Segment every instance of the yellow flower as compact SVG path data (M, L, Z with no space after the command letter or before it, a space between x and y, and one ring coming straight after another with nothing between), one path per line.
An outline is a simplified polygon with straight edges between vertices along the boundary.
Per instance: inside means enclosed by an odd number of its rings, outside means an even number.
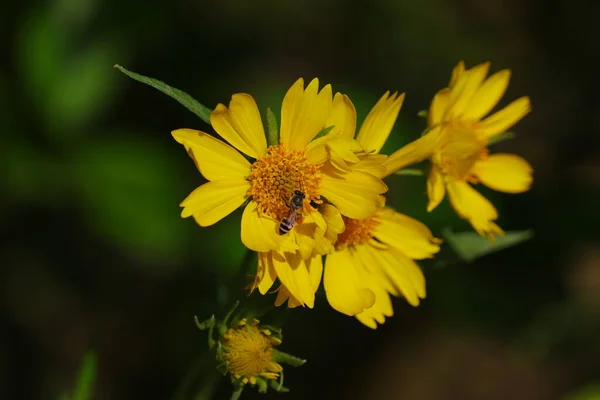
M281 344L281 340L277 337L272 335L271 330L259 327L257 319L248 324L246 319L242 319L237 325L229 329L220 340L222 347L220 355L225 364L227 372L229 372L234 380L241 380L241 384L247 384L256 385L258 377L269 380L277 380L284 369L279 363L274 360L274 346Z
M182 217L193 216L199 225L208 226L217 222L251 198L243 212L241 224L241 240L249 249L259 252L280 251L285 250L299 255L304 260L310 256L321 240L326 229L325 222L315 206L322 203L324 197L345 215L363 219L377 211L379 195L388 189L379 178L362 171L354 170L339 171L331 165L327 157L322 158L324 144L313 138L325 128L332 109L332 94L330 84L318 91L319 81L315 78L304 90L304 81L300 78L288 91L283 100L281 115L280 144L268 147L259 111L253 98L247 94L234 94L228 107L220 103L211 114L211 124L215 130L228 144L203 132L187 129L173 131L174 138L186 148L200 172L209 182L194 190L182 203ZM290 211L289 200L296 189L304 195L303 205L298 211L299 221L288 234L279 234L279 224Z
M468 183L481 183L495 190L508 193L520 193L528 190L532 182L532 167L522 158L513 154L490 154L487 145L490 139L505 132L531 111L530 101L528 97L520 97L502 109L487 117L486 116L497 104L506 90L510 77L510 70L503 70L492 75L486 79L490 63L480 64L466 71L462 61L454 68L449 87L438 92L432 101L428 115L429 127L441 131L441 145L431 158L432 168L429 174L427 184L428 203L427 210L430 211L437 207L447 192L451 204L459 216L469 221L475 230L481 235L486 235L491 239L497 234L503 234L502 229L492 221L498 218L497 209Z
M344 218L346 230L339 235L335 244L336 252L327 256L323 280L325 290L329 304L339 312L356 317L360 322L373 329L384 322L385 318L394 315L389 295L405 297L409 304L416 306L426 294L425 279L421 270L414 260L430 258L439 251L441 241L433 236L431 232L425 225L414 219L389 209L382 208L375 216L360 220Z
M393 313L389 294L405 297L409 303L416 306L425 295L425 280L420 268L413 260L433 257L439 250L440 240L434 237L424 224L404 215L382 207L385 201L382 197L377 213L366 218L353 218L340 214L333 206L322 205L320 211L326 222L325 242L333 244L325 261L323 281L328 301L333 308L347 315L355 316L364 324L374 329ZM379 176L386 176L393 172L393 168L400 168L431 156L439 139L438 133L434 131L399 150L390 160L378 154L388 137L400 110L404 96L386 92L367 116L356 138L362 149L352 155L334 151L340 137L353 138L355 134L356 112L349 98L339 93L334 97L334 110L335 130L319 140L327 142L331 153L331 160L341 171L347 168L368 171ZM303 279L316 291L323 271L322 257L318 254L306 261L308 276ZM256 283L265 293L274 282L274 273L269 271L272 267L270 258L259 262L259 272ZM295 291L283 281L278 290L276 305L283 304L287 299L289 308L302 305Z

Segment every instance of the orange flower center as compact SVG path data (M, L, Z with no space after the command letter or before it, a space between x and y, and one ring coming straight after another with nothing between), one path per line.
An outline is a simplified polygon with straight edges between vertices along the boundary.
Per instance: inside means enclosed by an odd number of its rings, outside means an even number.
M440 153L435 161L441 168L444 173L452 176L457 179L471 179L472 175L471 171L476 162L487 158L488 151L486 147L487 143L485 139L479 136L476 130L476 123L450 122L444 128L445 132L445 140L442 145Z
M345 225L345 231L338 235L338 237L335 246L338 251L349 246L361 244L366 242L374 236L374 230L376 226L380 224L376 216L375 216L364 219L358 220L345 217L342 217Z
M235 377L244 377L249 378L260 376L276 379L283 368L277 363L273 361L273 346L278 342L268 335L270 331L257 327L259 321L255 320L251 323L242 320L238 326L229 329L223 337L222 343L224 347L222 355L223 360L227 362L227 370Z
M259 212L266 214L276 219L280 219L287 215L290 209L290 200L296 189L305 195L303 205L300 211L310 206L310 202L321 203L318 189L321 178L319 167L310 163L302 150L289 151L282 145L270 146L265 155L252 164L250 177L251 185L248 193L258 205Z

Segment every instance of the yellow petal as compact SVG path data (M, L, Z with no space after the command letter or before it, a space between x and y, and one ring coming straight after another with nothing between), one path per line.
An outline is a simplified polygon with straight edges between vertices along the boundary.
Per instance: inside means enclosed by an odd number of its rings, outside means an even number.
M313 291L316 292L319 286L323 270L322 257L320 256L316 256L305 261L311 279ZM288 308L294 308L299 306L303 304L293 296L291 294L289 290L282 284L278 290L277 295L275 302L275 306L280 306L286 301L288 301Z
M366 326L372 329L376 329L378 323L382 325L385 321L385 318L393 316L393 309L390 297L386 291L380 285L371 285L370 287L375 295L375 301L372 307L365 310L355 316L358 320Z
M472 99L479 89L485 78L489 70L490 62L486 63L480 64L463 73L458 79L456 86L451 89L451 92L449 106L446 113L446 119L457 119L462 117L469 105Z
M301 77L288 91L285 96L282 104L281 121L281 142L287 146L290 150L298 150L302 149L325 127L325 123L331 112L332 106L332 90L330 85L326 85L319 93L318 90L319 82L317 78L313 79L305 90L303 89L304 85L304 81Z
M465 66L464 61L461 60L454 68L452 72L450 83L449 82L449 87L453 87L456 83L460 75L461 76L465 71Z
M292 296L289 291L284 285L280 285L280 287L277 292L277 296L274 304L277 308L287 301L288 301L288 308L294 308L298 307L302 305L302 303Z
M223 142L203 132L189 129L179 129L171 132L176 141L183 145L193 159L200 173L209 181L231 179L242 179L248 176L250 172L250 164L240 153L230 146Z
M475 121L479 120L490 112L500 100L506 91L510 78L511 70L502 70L489 77L481 86L471 99L468 106L465 110L463 116L465 120Z
M418 306L420 299L425 297L425 279L420 268L415 262L399 251L377 249L370 246L363 246L365 252L370 253L374 262L383 274L387 277L397 290L401 294L405 297L408 303L414 306Z
M319 211L323 217L327 227L323 240L317 242L315 250L318 254L328 254L334 252L334 245L337 240L338 235L346 229L340 212L335 206L328 204L323 204L319 207Z
M324 287L329 304L336 310L347 315L353 316L371 307L375 301L375 296L373 291L364 286L359 277L356 271L355 261L346 248L327 256L323 281L324 281Z
M182 211L181 215L184 219L192 215L200 226L208 226L212 225L228 215L244 203L247 197L246 194L249 188L249 182L240 178L239 180L220 180L206 183L196 189L181 203Z
M493 154L486 159L475 164L473 171L482 183L495 190L508 193L520 193L529 190L531 184L533 180L532 174L534 170L527 161L517 155L511 154Z
M302 259L306 259L310 257L318 243L322 241L327 227L325 221L319 212L315 211L303 215L303 220L301 224L296 224L291 233L295 235L295 240L298 246L300 255Z
M423 224L417 220L391 210L384 210L379 213L380 224L376 227L374 236L379 240L399 250L407 256L413 259L417 259L432 258L440 249L438 244L439 240L435 239L429 229Z
M451 205L459 216L469 221L475 230L481 235L493 236L495 234L503 234L502 230L492 221L496 220L498 216L496 209L488 200L464 181L455 180L451 178L447 178L447 185L448 194Z
M281 282L289 291L291 295L304 305L310 308L314 308L314 294L310 277L306 265L298 254L285 252L285 256L275 252L272 252L273 265Z
M505 132L519 121L531 111L531 105L528 97L521 97L482 121L477 129L488 139L492 137Z
M326 119L325 127L333 126L333 129L328 133L334 135L339 135L346 138L353 139L356 129L356 111L354 106L350 99L347 95L340 93L336 93L333 100L333 104L330 116Z
M440 126L436 126L429 131L428 133L391 154L382 164L386 167L386 171L384 177L396 172L408 166L422 161L432 156L434 152L438 151L441 145L443 137L443 131Z
M259 280L258 286L259 292L263 295L267 293L274 283L276 278L277 278L277 274L274 268L270 252L263 252L258 254L258 264L257 277Z
M283 247L290 249L298 248L292 242L289 235L278 235L279 221L264 215L259 215L256 202L252 200L245 208L242 216L241 227L241 239L245 246L254 251L261 252L266 252L280 249Z
M388 91L379 100L366 117L357 136L357 140L366 151L374 151L377 153L380 151L390 134L406 95L403 93L398 96L397 92L390 96Z
M266 153L267 146L263 126L258 108L253 98L247 94L234 94L229 105L229 109L222 104L218 104L211 114L210 118L212 126L218 134L239 150L253 158L257 158Z
M323 258L319 254L315 256L311 257L305 261L309 274L311 281L313 292L315 292L318 290L321 280L323 272Z
M428 200L427 211L430 212L438 206L441 202L445 196L445 185L443 176L437 167L433 166L430 171L427 180L427 190Z
M320 190L320 194L339 209L342 214L351 218L358 219L366 218L370 216L378 210L380 202L379 195L387 191L387 186L378 178L372 175L358 171L352 171L345 173L338 173L331 168L322 168L323 173Z
M442 123L447 110L450 98L450 89L445 88L436 93L431 103L427 117L428 117L428 125L432 127L441 123Z

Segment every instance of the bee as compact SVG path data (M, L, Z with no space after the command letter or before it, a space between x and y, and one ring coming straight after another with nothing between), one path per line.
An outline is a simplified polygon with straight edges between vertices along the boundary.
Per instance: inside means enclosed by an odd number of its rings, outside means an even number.
M279 227L279 234L282 235L288 233L295 225L297 221L299 215L297 212L303 205L305 197L304 193L298 190L295 190L289 201L285 203L289 207L289 211L287 215L281 219Z

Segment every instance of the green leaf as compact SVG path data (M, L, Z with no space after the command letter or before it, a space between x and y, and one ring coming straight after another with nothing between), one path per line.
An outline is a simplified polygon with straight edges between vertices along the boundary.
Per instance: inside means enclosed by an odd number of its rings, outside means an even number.
M506 232L504 236L500 236L496 237L493 243L487 237L483 237L475 232L464 232L456 233L452 232L448 229L443 229L442 235L447 242L457 255L465 261L470 262L485 255L525 242L533 237L533 230L517 231L512 231Z
M428 114L427 110L422 110L418 112L417 116L422 118L426 118Z
M186 93L170 86L161 81L132 72L119 65L115 65L114 67L133 79L153 87L176 100L207 123L210 124L210 115L212 110L203 105Z
M564 400L600 400L600 382L595 382L582 387L573 392L566 396Z
M89 400L92 396L92 391L97 375L97 357L94 351L88 351L84 356L82 363L79 370L75 389L72 396L63 395L59 397L59 400Z
M266 111L267 125L267 141L268 145L275 146L279 144L278 125L275 115L269 107Z
M516 134L513 132L505 132L501 134L496 136L495 136L488 140L488 146L491 145L510 139L516 138Z
M313 140L315 140L326 135L327 134L335 127L333 126L328 126L330 127L326 127L319 132L315 137Z
M301 366L307 362L307 360L298 358L287 353L282 352L276 349L273 349L273 361L285 363L292 366L297 367Z
M416 169L406 168L407 169L402 169L394 173L395 175L399 175L418 176L423 176L425 175L424 171L420 169Z

